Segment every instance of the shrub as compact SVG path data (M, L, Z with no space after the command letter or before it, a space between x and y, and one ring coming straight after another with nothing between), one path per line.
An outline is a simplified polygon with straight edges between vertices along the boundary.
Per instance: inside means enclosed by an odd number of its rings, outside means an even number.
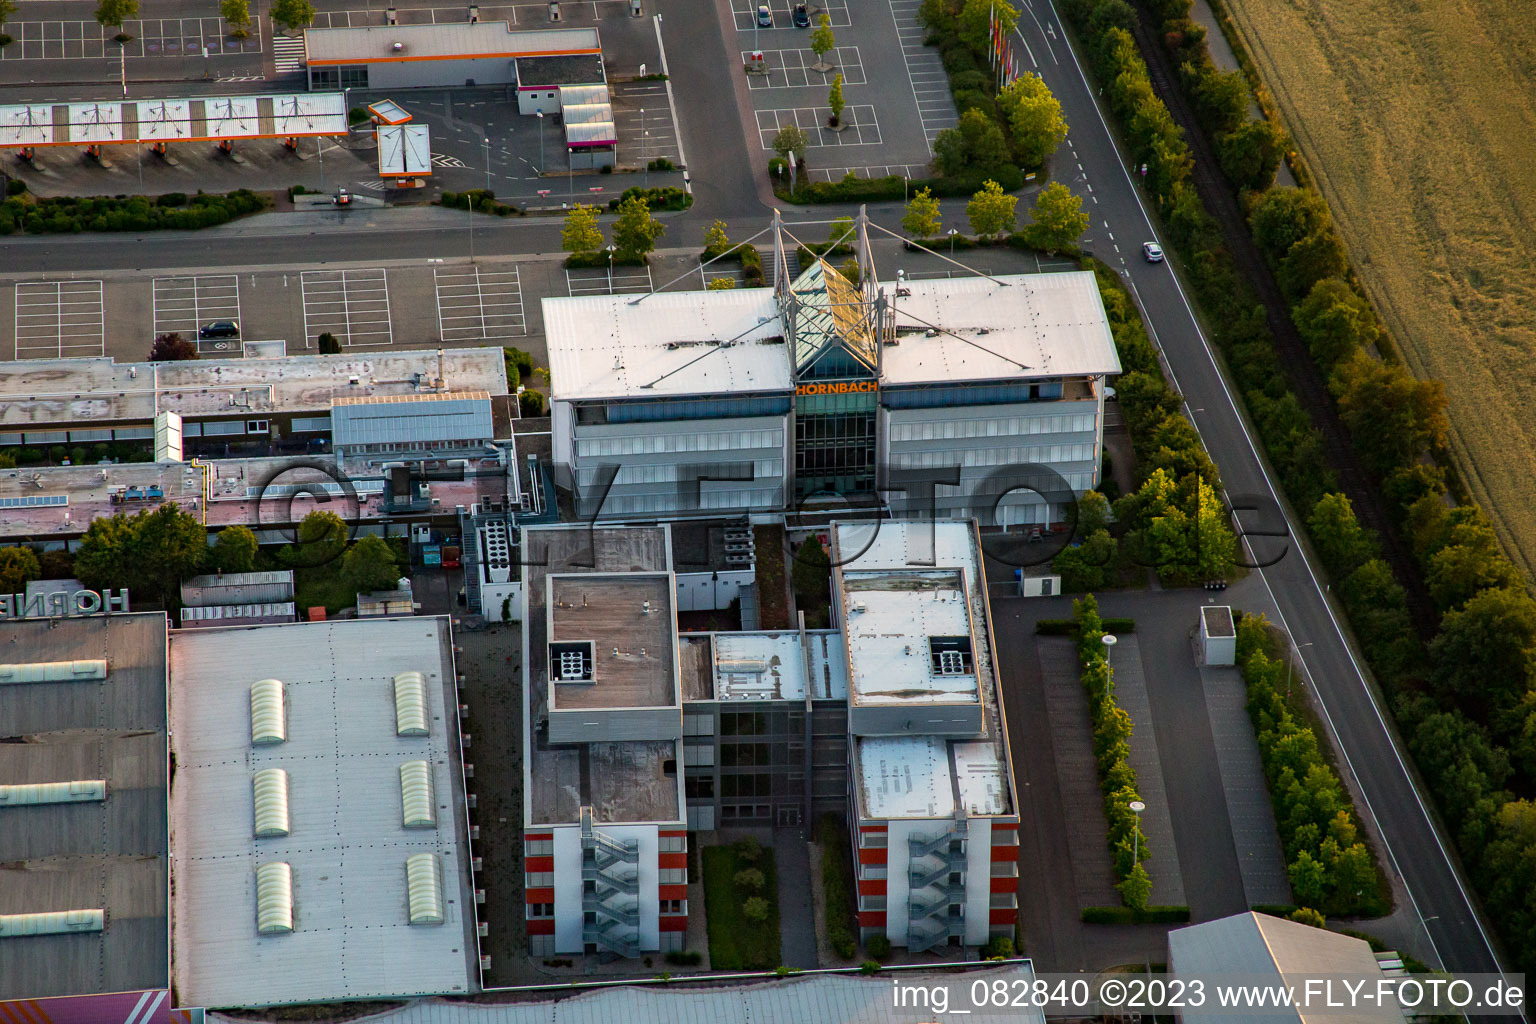
M684 189L672 186L653 188L632 187L627 189L618 197L609 200L609 208L616 211L623 202L633 198L639 198L645 201L647 208L652 211L665 210L686 210L692 205L693 199L692 195Z
M156 199L156 205L162 207L181 207L187 205L187 198L184 193L174 192L161 195Z
M765 883L765 878L763 872L756 868L745 868L736 872L733 878L734 885L740 890L746 890L754 892L761 892Z
M695 950L686 950L678 951L674 950L665 953L665 961L670 964L685 966L699 966L702 962L702 952Z
M7 182L6 189L6 196L17 196L23 194L28 190L26 184L21 178L12 178Z
M834 814L828 814L819 819L816 826L816 842L821 847L823 899L829 941L835 953L845 960L853 958L857 953L856 930L856 904L852 890L853 868L848 832L841 818Z
M982 954L985 959L1012 958L1015 954L1015 946L1012 938L1005 935L998 935L990 938L983 950Z
M663 172L676 170L675 165L670 159L663 157L659 157L648 162L648 170L655 172Z
M526 387L519 396L519 408L521 416L525 418L535 418L543 416L545 411L545 399L543 394L538 390Z
M738 861L744 864L755 865L761 860L763 851L761 844L755 839L749 837L735 842L732 848Z
M767 920L770 908L768 902L761 897L754 896L747 899L742 905L742 913L748 920L761 923Z
M865 944L866 951L871 958L877 961L883 962L889 958L892 952L892 946L888 937L882 934L877 934L868 939Z

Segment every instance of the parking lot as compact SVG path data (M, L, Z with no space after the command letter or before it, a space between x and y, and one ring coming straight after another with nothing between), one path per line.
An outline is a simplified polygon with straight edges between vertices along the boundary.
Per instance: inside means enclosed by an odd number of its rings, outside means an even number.
M654 281L649 267L620 267L610 268L591 268L569 269L565 271L567 292L571 296L604 294L641 293L653 291ZM698 287L695 285L685 285L682 287Z
M393 343L387 270L380 268L350 270L304 271L301 277L305 345L312 348L320 333L331 333L344 347L387 346Z
M434 269L434 281L438 313L439 336L445 343L464 343L479 340L502 342L527 335L527 326L523 306L519 268L514 265L504 270L483 270L477 266Z
M214 320L233 320L238 322L240 318L239 278L235 275L197 275L180 277L156 277L152 283L152 333L156 336L168 333L178 333L189 339L195 338L200 327Z
M918 16L922 0L888 0L898 37L904 65L918 112L921 128L930 147L940 131L958 125L958 119L945 70L938 51L923 44L926 31Z
M17 359L36 359L102 355L104 343L104 315L103 282L98 280L18 282L14 292L14 352Z
M200 56L206 47L209 58L233 54L258 54L262 52L262 30L259 17L254 17L246 39L229 39L223 19L215 17L126 20L120 29L106 27L93 20L11 20L6 23L6 33L13 37L13 42L0 49L0 61L23 61L118 57L119 51L128 59L163 56L179 57ZM120 45L113 38L119 31L133 37Z
M813 27L819 23L819 15L826 12L832 29L847 27L851 24L850 12L846 0L813 0L807 5ZM732 10L735 27L739 32L750 32L758 28L756 20L759 0L732 0ZM773 28L792 28L793 0L765 0L773 20Z
M852 146L877 146L883 142L873 104L849 104L845 108L841 118L842 130L835 130L826 126L832 112L828 106L781 108L755 111L760 144L765 151L773 151L773 139L781 129L789 125L797 125L805 133L809 148L822 148Z
M763 50L763 59L769 73L749 77L748 81L750 89L775 89L805 87L813 85L829 87L834 75L842 73L845 87L867 85L867 79L861 55L857 46L837 46L825 56L832 70L825 72L811 70L817 62L815 52L808 48ZM740 51L744 63L750 58L752 51Z

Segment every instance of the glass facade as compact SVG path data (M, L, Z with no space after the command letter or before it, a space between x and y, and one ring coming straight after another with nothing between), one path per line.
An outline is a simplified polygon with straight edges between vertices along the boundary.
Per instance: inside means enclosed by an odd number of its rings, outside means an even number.
M872 494L875 487L876 455L876 416L879 404L879 392L872 390L841 393L799 395L796 400L795 433L796 493L798 498L831 494L847 496Z

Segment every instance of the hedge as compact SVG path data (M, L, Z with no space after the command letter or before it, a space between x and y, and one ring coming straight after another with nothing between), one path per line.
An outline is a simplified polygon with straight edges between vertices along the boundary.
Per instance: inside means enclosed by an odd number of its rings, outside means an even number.
M639 198L644 199L649 210L685 210L692 206L693 198L692 194L681 188L670 186L653 188L632 187L626 189L620 196L610 199L608 205L610 210L617 210L621 203L631 198Z
M563 263L566 268L605 269L611 266L642 266L647 264L646 256L613 253L610 260L610 255L606 250L568 254Z
M76 233L87 231L193 230L217 225L269 208L271 199L247 189L238 189L225 195L199 193L191 197L172 195L154 199L144 196L122 197L58 197L36 198L24 193L13 195L0 204L0 234L9 234L19 229L29 233ZM167 199L180 199L178 203L166 203Z
M1091 924L1163 924L1188 922L1191 918L1190 907L1181 905L1150 905L1143 910L1122 906L1092 906L1083 908L1081 912L1081 922Z
M521 207L496 201L494 191L486 189L471 189L464 192L444 191L438 203L442 206L505 217L512 215L523 215Z
M829 941L837 955L843 959L851 959L857 954L857 906L852 889L854 874L848 830L842 818L835 814L827 814L818 819L814 837L821 849L822 883L822 896Z
M900 200L926 187L934 197L969 197L980 191L986 180L995 180L1007 192L1016 191L1024 186L1024 174L1017 166L1002 165L987 169L973 169L960 174L923 179L906 179L900 176L846 179L835 182L802 182L792 192L786 187L776 186L775 195L794 203L828 203Z

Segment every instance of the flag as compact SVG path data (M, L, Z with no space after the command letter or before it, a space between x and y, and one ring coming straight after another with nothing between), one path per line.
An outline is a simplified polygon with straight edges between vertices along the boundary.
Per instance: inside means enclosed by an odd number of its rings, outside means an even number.
M994 3L989 9L989 26L988 31L989 39L992 43L995 51L995 41L997 37L997 27L996 8Z

